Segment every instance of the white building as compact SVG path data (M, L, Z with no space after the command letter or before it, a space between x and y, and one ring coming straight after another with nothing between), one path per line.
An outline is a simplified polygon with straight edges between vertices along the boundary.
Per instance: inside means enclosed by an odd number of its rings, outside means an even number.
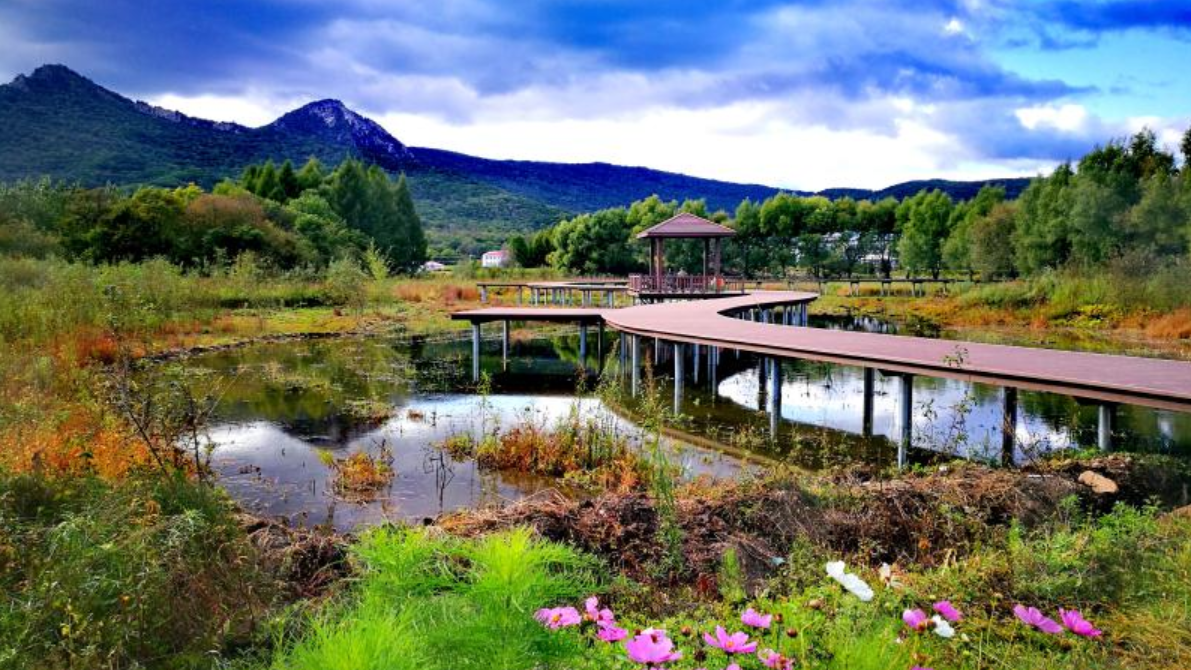
M480 265L484 268L499 268L504 267L508 264L509 258L509 252L505 250L486 251L482 256Z

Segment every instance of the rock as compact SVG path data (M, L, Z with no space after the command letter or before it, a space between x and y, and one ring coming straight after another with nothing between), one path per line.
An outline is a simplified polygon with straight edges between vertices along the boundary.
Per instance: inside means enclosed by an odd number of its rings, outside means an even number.
M1092 489L1095 494L1116 494L1119 488L1116 482L1091 470L1086 470L1078 476L1078 482Z

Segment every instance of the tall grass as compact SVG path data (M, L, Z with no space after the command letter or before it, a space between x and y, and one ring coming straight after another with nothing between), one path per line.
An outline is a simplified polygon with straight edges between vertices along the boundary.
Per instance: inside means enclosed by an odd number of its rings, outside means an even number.
M1173 312L1191 307L1191 282L1185 281L1191 264L1186 263L1150 268L1122 262L1095 270L1048 272L1026 279L1002 283L967 286L958 297L959 304L966 307L982 306L1006 309L1035 309L1049 319L1095 319L1141 312Z
M256 622L270 605L275 588L258 568L250 548L233 520L231 505L223 494L183 479L127 482L117 489L89 477L58 480L26 475L0 477L0 645L0 668L96 668L179 667L205 664L210 652L231 641L248 639Z

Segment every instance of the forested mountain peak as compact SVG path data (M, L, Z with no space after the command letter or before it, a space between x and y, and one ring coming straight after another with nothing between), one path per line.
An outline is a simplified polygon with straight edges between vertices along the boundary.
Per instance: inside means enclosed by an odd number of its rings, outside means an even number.
M399 169L413 159L413 154L398 140L377 123L350 109L339 100L323 99L305 105L284 115L266 127L290 133L308 135L337 144L357 148L366 157L389 169Z

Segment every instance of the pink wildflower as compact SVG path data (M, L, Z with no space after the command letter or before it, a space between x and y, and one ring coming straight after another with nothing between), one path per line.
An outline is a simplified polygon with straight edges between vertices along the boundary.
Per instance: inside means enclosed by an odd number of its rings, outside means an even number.
M1086 637L1098 637L1102 635L1102 631L1096 628L1089 622L1082 617L1078 610L1066 610L1060 609L1059 612L1063 625L1074 634Z
M929 621L927 615L920 609L904 610L902 617L908 627L917 631L924 630L927 626Z
M1032 607L1027 608L1019 604L1013 608L1014 613L1020 620L1028 625L1032 626L1043 632L1050 634L1059 634L1064 630L1055 621L1047 617L1040 611L1036 608Z
M711 646L718 648L729 654L752 653L756 651L757 642L750 642L746 632L737 632L729 635L722 626L717 626L715 638L707 633L703 635L705 642Z
M605 608L600 610L598 598L591 596L585 602L585 608L584 619L592 622L602 627L612 625L616 622L612 610Z
M773 619L773 615L762 615L750 607L743 612L741 619L744 624L752 627L768 629L771 625Z
M765 649L758 653L758 657L766 667L778 670L791 670L794 665L794 660L786 657L779 653L771 649Z
M628 634L627 630L619 627L614 624L600 626L597 635L599 639L605 642L615 642L626 638Z
M639 634L625 643L626 652L631 661L651 666L681 659L681 652L675 651L673 641L668 638L664 630L650 628L644 630Z
M560 607L558 608L546 608L538 610L535 615L535 618L551 629L556 629L581 623L581 618L576 609L572 607Z
M961 621L963 617L961 612L954 607L947 599L934 603L932 609L949 621L954 623Z

